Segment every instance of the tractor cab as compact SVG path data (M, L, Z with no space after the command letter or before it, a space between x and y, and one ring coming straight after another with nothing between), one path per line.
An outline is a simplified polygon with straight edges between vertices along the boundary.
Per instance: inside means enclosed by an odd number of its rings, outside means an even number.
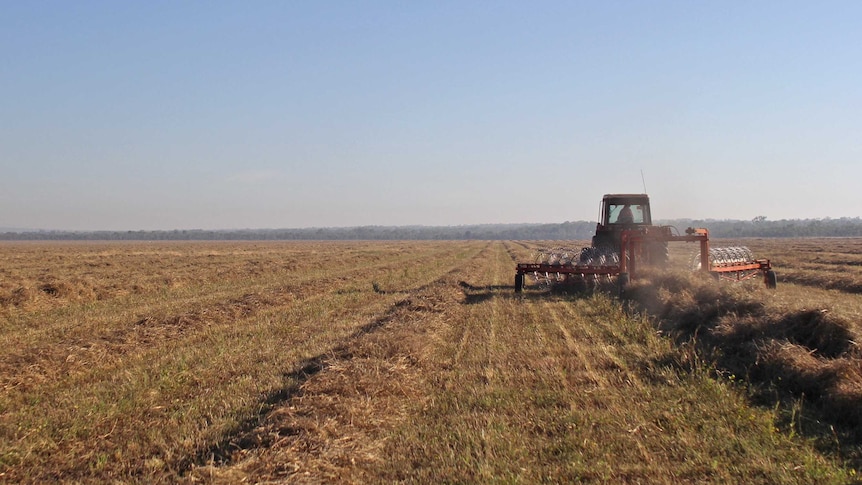
M622 232L627 230L638 229L645 231L655 230L652 225L649 198L647 194L605 194L602 200L600 210L600 216L592 242L592 247L601 252L612 252L619 253L620 249ZM667 250L666 243L649 248L649 254L643 259L653 262L667 262Z
M651 218L648 194L608 194L603 197L601 208L600 222L598 228L614 225L636 226L651 225Z

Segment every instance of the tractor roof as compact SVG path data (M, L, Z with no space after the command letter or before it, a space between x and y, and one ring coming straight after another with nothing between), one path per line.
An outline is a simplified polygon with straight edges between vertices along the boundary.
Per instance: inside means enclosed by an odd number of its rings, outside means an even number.
M649 198L647 194L605 194L602 199L647 199Z

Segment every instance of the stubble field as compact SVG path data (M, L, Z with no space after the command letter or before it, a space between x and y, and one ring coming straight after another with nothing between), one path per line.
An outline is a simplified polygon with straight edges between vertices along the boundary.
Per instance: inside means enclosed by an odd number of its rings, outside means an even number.
M520 295L513 294L514 266L553 241L518 242L22 243L0 244L0 482L286 482L292 483L459 482L844 483L856 480L862 437L862 353L858 347L862 309L862 239L764 240L735 241L772 260L780 279L777 291L765 290L758 282L720 283L681 270L644 275L621 300L610 285L576 293L532 284ZM674 260L685 261L692 247L674 248Z

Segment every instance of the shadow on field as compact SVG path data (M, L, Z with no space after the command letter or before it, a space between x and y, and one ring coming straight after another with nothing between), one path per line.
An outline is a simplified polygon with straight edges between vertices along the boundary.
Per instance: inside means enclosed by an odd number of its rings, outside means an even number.
M752 403L783 410L785 420L782 424L793 432L814 439L824 453L835 454L857 469L862 463L862 350L857 343L861 340L855 324L824 309L811 309L783 312L768 308L761 302L762 295L752 294L738 285L720 285L691 276L667 273L632 284L626 294L635 307L655 317L660 331L675 340L682 351L654 363L659 366L673 366L684 372L693 372L705 364L719 376L745 381Z
M335 362L344 362L352 358L350 345L354 340L378 330L397 317L401 310L413 310L416 306L410 298L405 298L394 303L384 315L358 328L339 345L323 353L300 361L291 372L284 373L282 379L284 386L270 391L261 398L255 408L257 412L244 420L220 442L199 452L194 458L179 464L180 469L186 472L195 466L216 465L221 466L230 464L235 455L239 451L270 446L278 438L299 434L302 430L294 429L280 429L277 436L267 433L256 432L274 409L303 394L303 384L316 375L325 370Z
M497 297L503 297L507 295L514 295L514 286L502 285L496 285L476 286L464 281L459 281L459 285L464 291L465 298L464 303L472 305L481 303Z
M461 280L458 285L464 290L465 299L463 303L469 305L479 304L494 298L503 298L529 301L534 300L546 301L555 298L577 299L587 297L596 292L612 292L617 290L616 285L610 284L591 285L583 284L561 284L549 286L531 286L525 289L520 293L515 293L514 286L506 285L496 285L476 286Z

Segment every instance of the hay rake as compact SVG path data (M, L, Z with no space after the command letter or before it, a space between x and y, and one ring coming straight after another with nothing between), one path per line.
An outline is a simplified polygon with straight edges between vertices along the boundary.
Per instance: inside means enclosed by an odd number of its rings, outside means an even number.
M652 224L649 196L645 194L605 194L601 202L599 219L591 247L580 249L561 247L539 251L532 263L521 263L516 266L515 291L522 292L526 275L532 275L536 281L542 281L547 284L590 280L595 282L616 277L621 293L630 280L636 278L638 267L644 264L663 265L668 263L668 242L699 242L699 253L692 259L692 269L708 272L718 279L741 281L761 275L767 288L776 288L776 277L768 259L756 259L747 247L709 248L709 232L705 229L688 228L684 235L674 234L671 226L657 226Z
M534 263L520 263L516 265L515 292L523 291L526 276L530 274L537 283L550 284L611 280L616 277L621 293L630 281L636 278L646 247L673 242L699 243L699 252L691 259L692 270L707 272L719 280L742 281L761 276L767 288L775 288L777 283L776 276L768 259L755 259L751 251L745 247L710 248L708 229L687 228L684 235L673 235L668 227L649 226L625 230L620 233L620 252L608 247L590 247L577 250L570 248L557 248L539 251Z

